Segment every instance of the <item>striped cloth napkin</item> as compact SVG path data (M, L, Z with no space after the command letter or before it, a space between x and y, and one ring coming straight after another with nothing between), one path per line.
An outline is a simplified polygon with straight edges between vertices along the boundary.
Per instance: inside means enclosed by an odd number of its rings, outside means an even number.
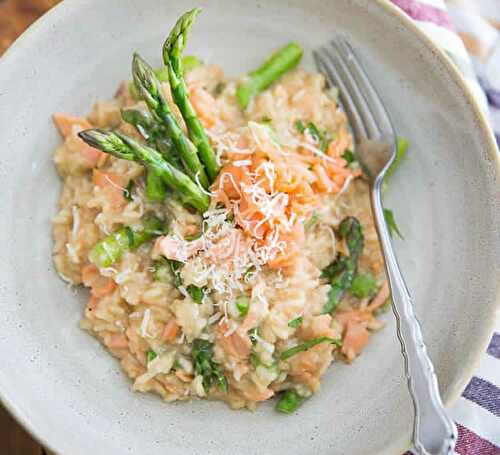
M409 15L416 23L438 46L442 48L459 68L464 76L470 88L489 115L497 141L500 147L500 0L393 0L391 1ZM450 409L452 415L457 424L459 437L455 451L461 455L500 455L500 325L499 321L488 348L474 376L459 399Z

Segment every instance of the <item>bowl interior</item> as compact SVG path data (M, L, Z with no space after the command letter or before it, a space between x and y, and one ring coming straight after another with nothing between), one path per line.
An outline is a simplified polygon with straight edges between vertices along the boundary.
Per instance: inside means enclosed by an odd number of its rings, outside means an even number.
M401 18L379 3L368 0L246 2L242 0L182 2L118 0L65 2L31 28L0 63L0 142L4 153L0 165L0 237L4 250L0 258L0 352L4 361L0 374L0 394L25 424L57 451L74 454L147 453L191 454L333 453L337 454L400 453L409 442L412 412L402 372L402 363L392 315L386 314L387 327L376 335L365 353L351 366L336 364L326 374L321 391L291 417L277 415L270 404L262 406L254 413L229 410L224 404L205 402L165 404L157 397L133 394L118 365L95 340L77 328L85 297L58 280L51 262L50 220L55 212L60 185L51 158L60 139L50 119L53 112L86 114L95 100L111 98L120 80L129 79L131 55L135 49L157 64L164 37L179 14L196 4L204 7L189 42L189 52L221 65L233 76L255 67L275 47L294 39L306 48L305 64L312 67L310 51L341 31L358 49L391 114L398 133L412 142L409 155L391 182L385 201L394 211L405 240L395 240L398 256L411 291L445 399L456 396L471 375L471 370L486 341L496 301L499 256L497 184L497 165L490 136L450 67Z

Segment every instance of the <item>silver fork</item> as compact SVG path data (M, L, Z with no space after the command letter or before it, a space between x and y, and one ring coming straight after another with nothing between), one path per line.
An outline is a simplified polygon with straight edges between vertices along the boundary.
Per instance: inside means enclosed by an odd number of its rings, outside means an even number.
M357 156L370 184L372 209L384 258L387 275L392 297L392 306L397 322L397 332L401 345L409 391L414 405L413 450L418 454L430 454L435 455L452 454L457 438L456 426L447 414L442 402L433 365L428 355L419 323L414 313L413 304L394 253L383 210L381 191L385 174L396 156L396 136L388 114L349 43L343 38L337 38L328 45L314 51L315 62L330 84L338 87L340 100L350 123L354 137Z

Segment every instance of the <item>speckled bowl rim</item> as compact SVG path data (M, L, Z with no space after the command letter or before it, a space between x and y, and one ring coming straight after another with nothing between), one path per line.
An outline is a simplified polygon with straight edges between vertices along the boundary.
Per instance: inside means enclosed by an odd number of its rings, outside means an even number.
M405 29L414 34L416 38L432 52L439 62L448 72L452 80L462 92L464 99L476 117L483 145L487 147L491 158L496 165L495 180L500 191L500 158L497 144L487 117L460 71L446 54L422 31L408 15L388 0L375 0L376 4L388 14L398 19ZM489 325L476 341L477 348L473 359L462 373L462 377L457 379L453 388L448 391L445 401L445 405L449 406L458 399L469 382L478 366L481 357L485 352L494 330L497 317L500 317L500 283L497 287L495 306L489 319ZM61 2L28 27L25 31L10 47L0 59L0 64L7 65L15 56L16 50L36 39L36 34L46 32L51 22L64 14L70 14L73 3ZM0 402L23 427L41 444L50 450L57 453L56 448L40 434L30 421L29 416L22 415L12 400L0 389ZM408 434L404 434L389 447L384 450L384 454L400 455L409 449L408 440Z

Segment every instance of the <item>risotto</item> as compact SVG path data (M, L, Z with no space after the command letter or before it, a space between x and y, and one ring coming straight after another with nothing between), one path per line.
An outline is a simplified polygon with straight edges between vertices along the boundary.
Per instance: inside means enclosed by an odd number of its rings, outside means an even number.
M58 212L53 220L54 260L59 276L72 285L82 285L90 290L80 326L103 343L133 382L133 391L155 392L168 401L202 398L223 400L233 408L255 408L257 403L279 395L277 410L289 413L320 387L320 379L334 360L354 361L381 325L375 316L389 298L377 238L371 215L368 188L353 150L352 139L344 113L338 108L335 89L326 87L322 74L307 72L297 66L303 51L293 43L278 51L257 70L237 80L226 78L221 67L201 63L196 57L180 57L188 31L197 9L182 16L164 45L165 68L154 72L138 56L134 56L133 83L122 83L113 99L96 103L87 119L55 114L53 119L64 140L53 157L63 183Z

